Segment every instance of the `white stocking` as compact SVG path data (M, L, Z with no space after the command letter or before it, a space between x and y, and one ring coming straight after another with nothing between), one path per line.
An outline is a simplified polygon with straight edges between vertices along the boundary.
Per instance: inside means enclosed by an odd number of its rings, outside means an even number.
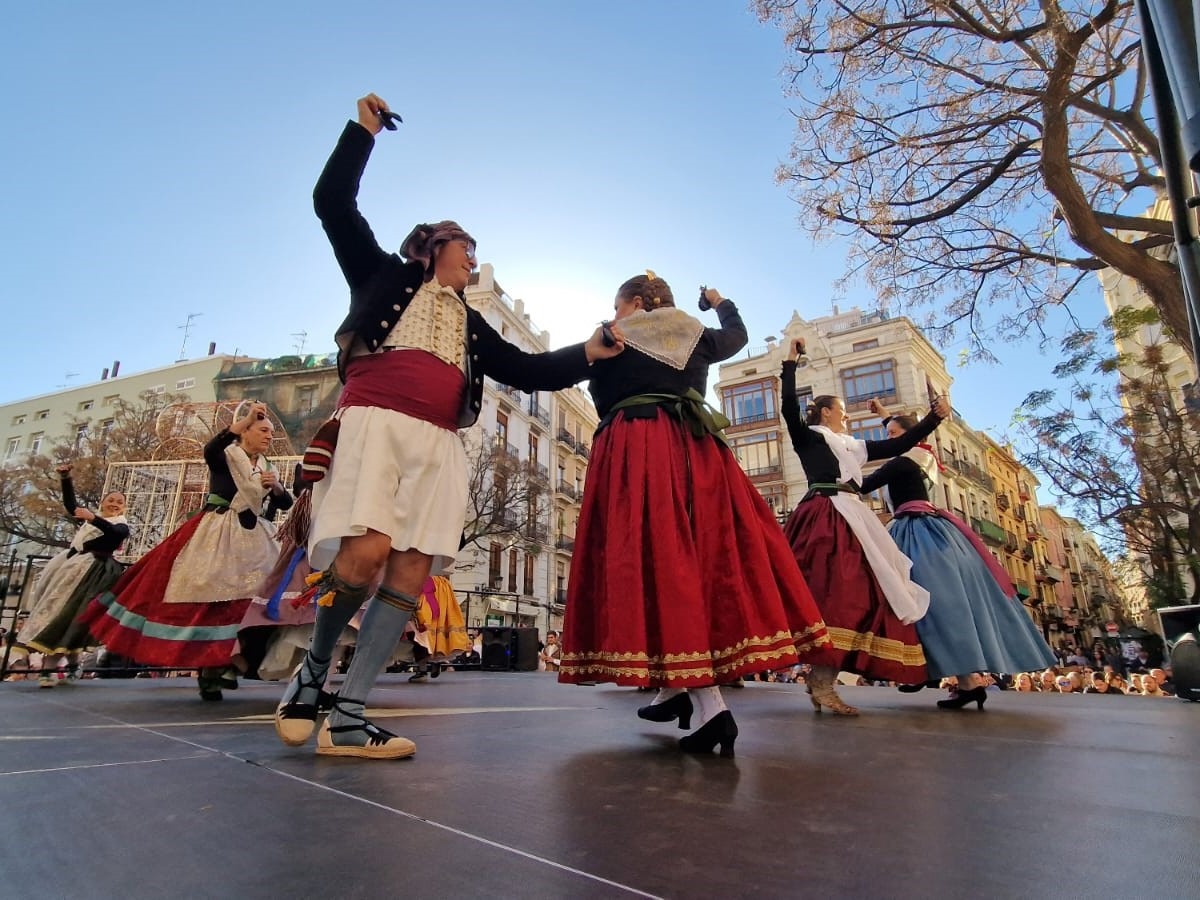
M685 689L679 688L661 688L653 700L650 705L658 705L667 701L680 694L685 692Z
M702 726L727 708L719 688L715 687L708 687L691 689L690 693L698 708L699 720L695 727Z

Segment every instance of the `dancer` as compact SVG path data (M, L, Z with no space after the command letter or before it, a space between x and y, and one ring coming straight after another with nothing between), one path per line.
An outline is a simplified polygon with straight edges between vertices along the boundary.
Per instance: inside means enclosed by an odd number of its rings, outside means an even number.
M296 501L276 534L281 547L275 565L257 588L241 624L238 641L239 651L234 659L242 662L245 672L264 681L278 681L289 677L307 650L316 616L316 605L313 598L304 596L307 588L306 580L313 571L307 560L307 545L311 513L311 485L304 477L301 463L297 463L291 488ZM355 632L353 620L344 631L338 642L339 647L354 646Z
M627 351L615 360L596 364L589 387L601 419L592 448L569 583L558 680L569 683L612 682L621 685L660 688L653 702L637 712L641 718L692 727L694 702L699 706L697 728L678 742L683 752L733 754L738 728L717 686L752 672L795 666L799 654L828 641L822 620L769 507L739 467L720 430L728 422L703 402L709 365L734 355L748 340L738 309L712 288L704 293L722 323L711 329L677 308L668 283L648 271L621 284L615 299L615 321L625 337Z
M461 296L476 265L475 240L454 221L417 225L402 243L399 256L383 251L356 205L359 181L384 120L393 117L385 101L372 93L357 102L358 119L348 123L316 186L313 203L351 290L350 313L336 333L339 372L345 382L335 419L321 428L305 456L316 478L308 556L321 578L313 590L321 597L310 648L285 691L274 718L278 735L288 745L303 745L315 727L317 701L337 638L368 594L368 582L382 569L384 578L362 620L354 657L331 713L317 734L319 754L371 758L401 758L414 753L413 743L377 727L365 717L365 697L397 646L433 564L439 572L457 553L467 505L467 458L455 429L473 424L480 410L484 374L523 390L556 390L587 378L593 361L622 351L619 339L606 348L599 328L589 341L549 353L528 354L503 339Z
M78 619L91 598L112 586L121 575L123 567L113 556L131 532L125 516L126 498L120 491L108 492L100 503L99 515L77 504L71 474L72 464L64 464L55 468L61 479L62 502L69 516L81 522L69 546L54 557L46 564L31 595L30 615L22 627L22 641L26 646L43 654L42 670L39 680L39 687L52 688L57 684L56 671L62 656L68 659L68 680L78 677L80 652L97 645Z
M445 665L458 654L471 649L471 643L466 634L465 620L448 576L439 575L428 578L423 587L419 605L411 621L414 662L414 673L408 681L421 681L428 675L436 679Z
M795 385L797 358L805 353L805 341L793 340L782 368L782 413L809 483L809 490L788 519L785 530L799 564L825 618L835 651L814 662L808 685L815 711L827 708L839 715L858 715L857 709L844 703L836 691L835 680L839 670L856 673L870 679L907 683L922 682L927 679L926 661L913 624L923 616L928 606L928 592L910 579L910 561L901 554L874 513L859 497L863 462L887 458L906 451L930 434L951 411L945 397L934 401L932 411L911 432L899 438L880 441L861 441L847 433L848 419L842 399L828 395L816 396L807 412L807 421L801 420Z
M939 481L939 464L929 444L921 443L892 459L864 479L860 490L864 495L883 488L885 503L894 516L887 529L898 547L912 562L912 579L930 592L928 613L915 624L926 658L929 679L957 676L957 695L937 702L942 709L960 709L973 701L981 711L987 698L986 684L975 673L1018 673L1055 664L1053 653L1020 603L1010 577L964 521L931 504L928 489ZM908 415L889 416L877 401L872 401L872 410L882 416L889 438L899 439L917 426L915 418Z
M266 523L279 511L289 509L293 502L265 454L272 440L273 427L264 404L255 401L246 413L212 438L204 448L204 458L209 470L209 493L204 507L123 574L112 588L96 597L84 613L84 623L108 650L144 664L199 670L200 698L211 701L222 699L222 689L236 689L238 671L231 661L236 645L237 633L256 587L275 560L279 550Z

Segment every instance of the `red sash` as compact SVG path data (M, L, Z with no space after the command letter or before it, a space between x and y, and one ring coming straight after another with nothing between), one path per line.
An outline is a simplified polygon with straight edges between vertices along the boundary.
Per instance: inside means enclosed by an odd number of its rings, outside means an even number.
M458 367L450 365L426 351L408 348L387 352L382 352L352 358L346 368L346 383L338 402L338 409L350 407L370 407L387 409L403 413L451 431L456 431L463 391L466 387L465 375Z

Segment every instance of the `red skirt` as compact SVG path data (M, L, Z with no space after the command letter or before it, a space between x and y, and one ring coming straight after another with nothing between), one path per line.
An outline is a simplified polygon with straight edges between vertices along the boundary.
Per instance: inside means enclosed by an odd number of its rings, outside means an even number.
M773 514L737 464L731 451L712 437L694 438L678 421L661 411L657 418L626 419L622 413L595 439L578 527L570 577L559 678L562 682L603 681L632 686L702 687L732 681L745 674L795 665L801 653L828 642L825 626Z
M184 668L218 667L228 665L235 648L239 626L251 602L250 598L208 603L162 603L174 563L198 527L203 517L219 513L208 512L193 517L126 571L110 590L94 598L82 615L82 620L92 635L112 652L143 664Z
M843 671L856 673L868 678L911 684L924 682L927 678L925 657L914 625L906 625L894 614L873 573L859 541L828 497L817 495L798 505L785 525L785 532L800 567L821 608L835 652L824 651L815 663L832 665Z

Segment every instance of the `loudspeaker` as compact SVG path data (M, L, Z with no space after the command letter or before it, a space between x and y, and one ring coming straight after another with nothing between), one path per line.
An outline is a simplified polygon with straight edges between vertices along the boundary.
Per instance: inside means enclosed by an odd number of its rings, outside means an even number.
M535 627L505 627L486 627L482 629L481 669L488 671L536 671L538 660L538 633Z

